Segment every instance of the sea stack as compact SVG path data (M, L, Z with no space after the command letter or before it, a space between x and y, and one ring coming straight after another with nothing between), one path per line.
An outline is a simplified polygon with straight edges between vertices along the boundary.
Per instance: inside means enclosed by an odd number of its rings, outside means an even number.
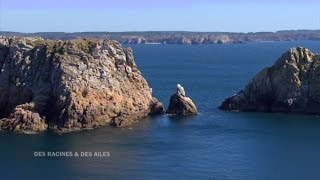
M292 48L281 56L272 67L268 67L259 72L243 90L225 100L220 107L219 109L237 111L251 111L274 112L289 112L311 114L320 114L320 56L313 53L308 49L301 47Z
M197 110L196 106L192 100L188 97L186 96L184 88L179 84L177 84L177 86L176 93L171 96L169 106L166 112L169 115L182 116L191 115L195 115L197 114Z
M107 40L83 39L64 41L45 40L41 38L0 37L0 129L9 130L24 133L32 133L52 129L58 132L66 132L94 128L106 125L117 126L123 126L128 125L150 114L165 113L162 104L152 96L148 85L135 63L132 50L124 48L117 41Z

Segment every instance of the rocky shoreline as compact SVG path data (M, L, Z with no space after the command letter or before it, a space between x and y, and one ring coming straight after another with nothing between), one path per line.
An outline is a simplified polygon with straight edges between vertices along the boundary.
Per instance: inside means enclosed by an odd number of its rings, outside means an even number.
M252 32L246 33L224 32L199 32L177 31L159 31L115 32L76 32L72 33L58 32L48 32L28 33L24 33L5 31L0 31L0 35L7 36L34 37L42 37L48 39L57 40L61 39L66 40L87 38L110 39L115 40L124 44L184 44L188 45L205 44L235 44L251 42L276 41L300 41L305 40L320 41L320 30L283 30L285 31L269 32Z
M80 39L64 41L60 40L46 40L42 38L26 37L0 37L0 130L5 130L29 134L51 130L62 133L97 128L103 126L128 126L149 115L166 113L171 116L186 116L199 114L196 105L186 94L184 88L178 83L176 93L171 96L169 105L166 111L162 103L152 96L152 90L142 75L137 66L131 49L123 48L119 42L111 40L87 39ZM320 72L320 56L303 47L292 48L281 56L272 67L268 67L259 72L243 90L225 100L219 108L223 110L236 111L285 112L312 114L320 114L320 82L319 78Z

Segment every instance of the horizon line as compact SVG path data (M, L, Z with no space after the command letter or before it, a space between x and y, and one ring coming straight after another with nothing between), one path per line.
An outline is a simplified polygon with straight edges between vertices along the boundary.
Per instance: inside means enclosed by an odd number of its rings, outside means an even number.
M78 33L137 33L156 32L176 32L195 33L237 33L241 34L258 33L274 33L286 31L320 31L320 29L282 29L284 30L270 31L252 31L246 32L226 31L196 31L176 30L150 30L134 31L136 30L130 31L131 30L125 31L76 31L70 32L64 31L66 32L60 31L49 31L29 32L11 31L9 30L0 30L1 33L15 33L28 34L47 33L63 33L67 34Z

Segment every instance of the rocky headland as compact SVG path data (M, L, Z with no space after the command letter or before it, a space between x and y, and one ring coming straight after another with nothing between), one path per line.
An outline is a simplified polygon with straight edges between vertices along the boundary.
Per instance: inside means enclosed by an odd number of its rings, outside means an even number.
M0 35L7 36L18 36L20 37L25 36L29 37L33 36L56 40L63 39L63 40L78 39L86 38L111 39L115 40L124 44L185 44L189 45L194 44L233 44L250 42L273 41L291 41L312 40L316 41L320 40L320 30L284 30L286 31L268 32L252 32L246 33L224 32L199 32L177 31L148 31L116 32L76 32L72 33L56 32L23 33L6 31L0 31Z
M175 116L182 116L195 115L199 112L197 112L197 108L196 106L190 97L187 97L184 88L179 84L177 84L177 86L176 93L171 96L169 105L166 112L167 114Z
M236 94L226 99L219 108L224 110L241 111L251 111L274 112L288 112L312 114L320 114L320 56L313 53L308 49L301 47L291 49L282 55L275 63L272 67L265 68L257 74L245 88Z
M46 40L39 38L0 37L0 129L24 133L34 133L51 129L57 132L67 132L94 128L107 125L114 126L123 126L128 125L150 114L164 113L164 108L161 102L152 96L150 88L135 63L132 50L124 48L117 41L90 39L82 39L66 41L54 40Z

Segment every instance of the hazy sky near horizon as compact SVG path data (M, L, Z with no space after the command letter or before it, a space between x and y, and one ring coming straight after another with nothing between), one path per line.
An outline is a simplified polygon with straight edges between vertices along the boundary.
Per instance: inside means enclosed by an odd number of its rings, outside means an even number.
M0 0L0 31L7 31L30 32L68 32L91 31L163 31L167 30L174 31L217 31L240 32L275 31L279 30L300 29L320 29L320 0L268 0L263 1L243 0L227 0L223 1L215 0L136 0L29 0Z

